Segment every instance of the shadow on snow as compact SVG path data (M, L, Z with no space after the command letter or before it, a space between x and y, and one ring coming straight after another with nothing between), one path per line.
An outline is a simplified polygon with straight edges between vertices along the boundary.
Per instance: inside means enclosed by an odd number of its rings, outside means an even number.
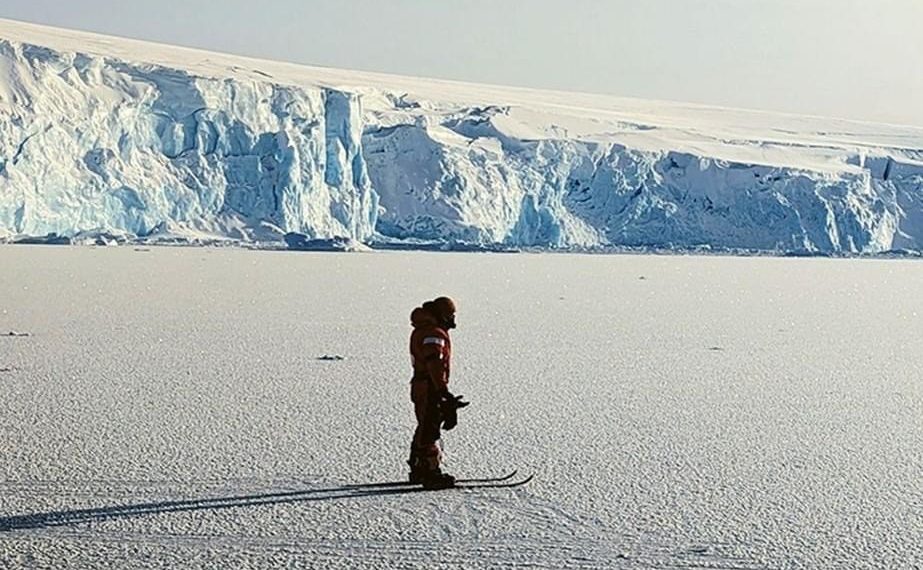
M238 507L264 506L313 501L327 501L343 499L387 496L422 492L422 487L400 487L394 484L382 485L352 485L330 488L272 493L255 495L178 501L166 501L73 510L67 510L0 517L0 531L42 528L92 522L100 522L113 519L153 514L213 510Z

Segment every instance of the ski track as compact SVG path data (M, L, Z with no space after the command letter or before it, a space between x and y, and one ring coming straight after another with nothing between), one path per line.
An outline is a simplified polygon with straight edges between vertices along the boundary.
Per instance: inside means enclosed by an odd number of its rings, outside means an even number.
M206 504L204 519L188 523L192 527L207 523L206 518L231 518L254 507L267 511L302 507L316 501L352 502L360 508L363 501L378 500L374 490L354 490L329 482L307 482L293 478L264 481L252 477L228 480L211 479L196 481L94 480L59 482L38 480L0 483L4 496L18 496L18 503L38 505L70 505L65 511L108 509L117 513L75 517L42 516L57 512L54 507L32 513L37 519L33 527L0 533L0 560L27 562L30 567L64 568L103 567L105 559L142 565L145 559L164 561L179 555L184 563L202 560L202 567L233 560L236 566L259 568L276 564L282 558L315 568L686 568L755 568L759 567L708 552L708 548L673 549L640 544L637 537L615 537L606 531L599 520L574 514L558 504L531 494L525 489L499 493L491 490L459 490L390 496L386 489L382 514L399 526L401 521L425 509L429 520L441 521L438 540L365 540L340 535L314 539L273 529L269 535L239 533L239 529L202 533L181 529L169 530L176 517L189 517L187 508L154 513L117 514L120 510L142 505L187 502L193 507ZM291 500L256 502L244 507L222 504L230 496L255 497L298 492ZM69 553L67 561L36 555L47 550ZM154 532L144 529L152 518L160 518ZM507 534L498 536L495 528L506 527ZM259 523L240 527L264 529Z
M308 539L298 536L261 537L244 535L222 536L188 533L153 534L146 532L107 531L103 529L94 531L66 528L41 531L41 537L4 541L8 560L17 558L21 551L41 552L47 549L70 551L79 556L62 566L59 560L47 561L47 567L79 567L88 562L97 567L101 560L127 558L136 563L143 557L162 561L178 554L187 565L191 561L203 561L206 568L216 560L246 567L266 567L284 560L319 568L339 567L360 568L707 568L723 569L760 567L750 563L720 558L696 548L682 550L648 547L620 548L613 544L567 535L565 528L559 538L544 536L540 540L517 539L512 545L509 540L487 541L476 538L458 538L424 541L373 541L338 537L324 540ZM465 526L469 521L453 521L453 525Z
M194 560L202 556L210 560L236 559L244 566L262 567L280 553L318 567L420 568L424 559L427 567L448 568L596 568L607 567L690 568L742 568L751 566L718 564L697 551L674 552L653 548L628 548L599 530L598 521L586 520L551 502L522 491L500 494L471 491L453 491L405 496L407 502L388 511L386 516L397 520L409 516L422 507L428 511L428 518L441 521L440 539L423 541L380 541L338 537L311 540L297 535L200 534L180 531L159 533L132 529L144 525L147 517L160 517L168 526L172 517L183 516L182 512L131 515L16 531L0 538L0 544L6 542L9 559L14 559L19 548L31 549L38 543L52 543L56 549L88 550L96 556L119 547L132 552L187 551ZM79 491L56 489L54 483L5 485L5 489L28 490L28 502L39 503L50 501L80 503L87 508L105 498L124 507L139 503L138 498L153 502L166 491L170 482L139 482L112 482L93 489L94 482L83 482ZM483 540L498 517L516 521L515 535ZM263 485L249 479L249 491L238 490L236 494L260 494L286 492L292 485L280 488L277 482ZM292 504L307 503L318 489L322 490L321 500L334 499L350 490L327 492L336 486L302 487L307 499ZM232 516L236 507L217 507L212 512L217 516ZM210 502L213 498L183 496L170 499ZM67 562L79 568L79 558ZM351 498L357 505L368 498ZM397 499L385 495L382 500L392 502ZM271 504L260 508L273 509L282 508ZM59 561L48 562L49 567L58 567Z

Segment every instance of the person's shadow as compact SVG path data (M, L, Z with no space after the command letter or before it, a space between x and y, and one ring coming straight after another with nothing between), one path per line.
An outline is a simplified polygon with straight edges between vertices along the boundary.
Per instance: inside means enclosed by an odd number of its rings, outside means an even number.
M349 485L337 487L313 489L243 496L197 499L181 501L169 501L122 505L85 509L44 512L0 517L0 531L8 531L59 526L152 514L270 505L301 502L335 500L405 494L424 491L421 487L411 487L401 483L385 483L381 484Z

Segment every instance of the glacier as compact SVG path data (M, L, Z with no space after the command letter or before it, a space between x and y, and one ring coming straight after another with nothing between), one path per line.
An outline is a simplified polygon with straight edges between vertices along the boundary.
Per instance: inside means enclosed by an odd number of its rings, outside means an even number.
M619 248L750 250L779 253L860 254L923 250L923 128L590 95L462 83L301 66L0 20L0 238L13 241L52 235L53 239L107 236L130 240L228 241L250 244L319 243L329 240L358 243L577 250Z

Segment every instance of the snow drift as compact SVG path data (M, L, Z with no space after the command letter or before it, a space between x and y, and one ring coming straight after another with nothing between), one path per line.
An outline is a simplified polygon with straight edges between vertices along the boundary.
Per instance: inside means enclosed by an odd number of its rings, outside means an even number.
M105 235L152 239L219 239L282 243L286 233L308 240L342 239L368 243L424 242L489 247L589 248L634 247L743 249L816 253L867 253L923 249L923 129L599 96L478 85L306 67L172 47L0 20L0 237Z

